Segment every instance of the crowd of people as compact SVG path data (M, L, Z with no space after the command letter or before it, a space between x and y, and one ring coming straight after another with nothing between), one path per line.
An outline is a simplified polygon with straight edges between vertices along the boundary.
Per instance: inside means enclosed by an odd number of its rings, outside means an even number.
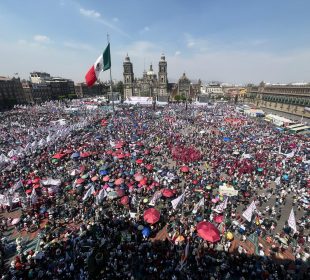
M81 100L73 104L47 103L41 106L19 107L2 114L0 120L0 168L1 240L2 279L104 279L309 279L310 242L309 233L310 148L309 139L280 130L262 119L249 118L236 111L234 105L220 104L212 106L189 106L187 111L183 105L169 105L154 109L144 106L117 106L115 112L100 107L87 110ZM29 236L37 240L35 248L28 248ZM68 111L68 105L77 109Z

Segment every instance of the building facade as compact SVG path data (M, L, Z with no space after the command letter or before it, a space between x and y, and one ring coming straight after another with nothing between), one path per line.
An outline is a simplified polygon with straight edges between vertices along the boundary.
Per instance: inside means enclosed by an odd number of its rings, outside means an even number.
M134 96L154 98L161 101L168 101L168 88L167 67L167 63L164 55L162 55L159 64L159 69L158 76L154 71L151 63L149 70L143 72L142 78L134 78L133 64L130 60L129 56L127 55L123 64L124 94L125 99L129 99Z
M0 76L0 109L9 109L13 107L14 105L19 104L26 104L27 102L26 97L23 90L21 82L19 78L9 78Z
M178 100L185 101L185 100L190 101L196 101L199 96L200 96L201 92L201 83L200 78L197 83L192 83L190 79L187 77L185 73L183 73L183 74L179 79L177 83L175 84L171 95L174 100Z
M107 93L107 86L101 83L97 83L92 86L93 87L89 87L85 84L87 83L79 83L75 85L75 91L76 95L80 98L87 97L93 97L103 95Z
M248 87L245 100L249 102L253 103L257 106L263 109L265 108L286 113L308 118L310 118L310 84L298 84L276 85L272 85L266 84L262 82L257 86L253 85Z
M75 92L75 88L74 83L72 80L55 77L46 81L46 85L50 87L51 91L51 99L54 100L64 99L69 98L73 98L77 97Z
M32 84L38 84L45 83L46 81L51 79L51 77L49 73L43 72L39 72L35 71L30 73L30 80Z

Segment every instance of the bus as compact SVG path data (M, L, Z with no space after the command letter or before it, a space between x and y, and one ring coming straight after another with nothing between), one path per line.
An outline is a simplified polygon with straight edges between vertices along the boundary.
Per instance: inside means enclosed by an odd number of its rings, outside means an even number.
M291 134L298 134L305 131L309 131L310 127L308 126L300 126L302 127L298 127L290 129L289 132Z
M290 125L285 127L286 130L288 130L300 127L304 126L304 124L299 123L297 124Z

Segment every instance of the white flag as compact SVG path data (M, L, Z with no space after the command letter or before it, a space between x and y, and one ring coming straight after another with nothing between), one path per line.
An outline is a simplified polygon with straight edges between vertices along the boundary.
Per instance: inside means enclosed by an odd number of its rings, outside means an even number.
M183 198L185 194L185 191L184 193L175 199L171 201L173 209L176 209L178 205Z
M35 204L37 201L37 195L34 187L32 190L32 192L30 197L31 203L31 204Z
M96 203L99 204L106 196L107 198L107 193L105 189L101 189L98 194L96 198Z
M281 183L281 178L279 175L275 180L276 185L278 185L278 187Z
M228 197L225 198L225 199L221 204L217 205L215 209L213 210L216 211L218 213L222 213L224 210L225 209L227 208Z
M256 208L255 201L252 201L252 202L247 209L243 212L242 216L248 221L251 222L252 217L253 213Z
M200 200L195 206L192 212L192 213L196 214L200 207L204 206L204 198L203 196Z
M281 145L280 143L278 153L281 154L282 143Z
M295 151L293 151L287 154L284 155L288 158L290 158L294 157Z
M295 216L294 214L293 207L292 209L289 216L288 220L288 224L294 231L295 232L297 231L296 224Z
M162 197L162 192L160 191L156 191L151 200L149 204L150 206L154 206L156 205L156 201L161 197Z
M83 201L87 199L95 190L94 191L94 186L92 186L92 188L91 186L85 194L83 198Z

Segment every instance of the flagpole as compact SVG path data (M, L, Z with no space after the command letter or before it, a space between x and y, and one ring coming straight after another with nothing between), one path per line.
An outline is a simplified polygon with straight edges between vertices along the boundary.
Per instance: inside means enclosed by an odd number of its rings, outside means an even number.
M110 90L112 98L112 101L113 115L115 110L114 107L114 96L112 88L112 78L111 69L111 65L109 70L110 72ZM108 44L110 43L109 40L109 34L107 34L107 38ZM111 53L110 56L111 58Z

